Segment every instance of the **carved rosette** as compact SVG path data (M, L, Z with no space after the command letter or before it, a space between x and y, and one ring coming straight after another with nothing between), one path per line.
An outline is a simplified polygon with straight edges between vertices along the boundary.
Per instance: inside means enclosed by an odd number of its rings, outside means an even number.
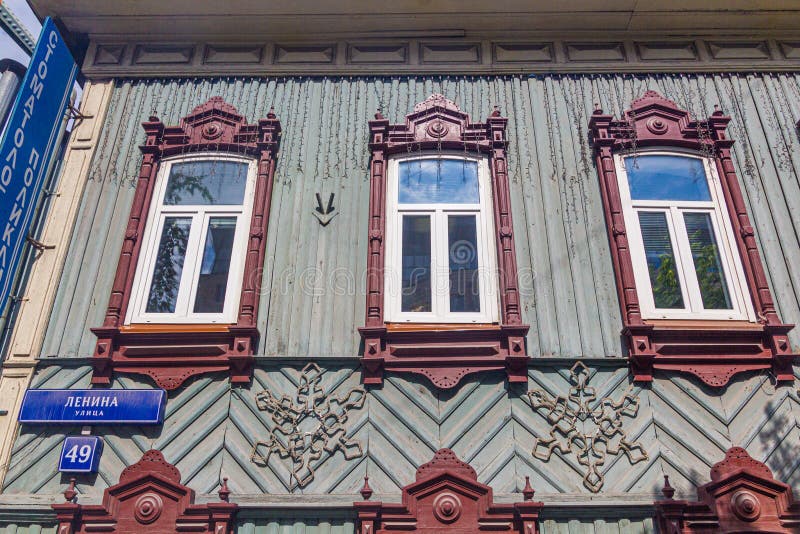
M365 500L354 503L358 516L357 534L373 534L377 532L398 531L434 533L444 532L475 533L487 530L523 534L536 534L538 530L538 520L543 504L532 500L534 493L527 480L523 490L524 500L513 504L494 503L492 488L478 482L475 470L468 464L458 459L451 449L439 449L431 461L417 468L416 481L404 487L398 504L368 501L373 491L366 484L362 491Z
M176 467L167 462L159 451L151 450L146 452L138 462L123 469L118 483L105 489L101 505L84 505L74 502L77 493L74 489L74 479L65 495L66 503L51 505L57 516L59 534L85 534L101 532L142 533L194 532L200 534L232 534L239 505L227 502L227 480L223 481L220 493L221 502L209 502L202 505L194 504L194 491L180 483L181 476Z
M713 532L726 533L765 532L780 534L800 532L800 503L794 501L792 492L788 485L774 479L772 472L765 464L750 457L745 448L733 447L726 452L725 458L711 468L711 481L697 488L698 502L673 499L674 491L666 480L664 492L666 498L655 502L657 514L656 519L661 532L678 532L685 534Z

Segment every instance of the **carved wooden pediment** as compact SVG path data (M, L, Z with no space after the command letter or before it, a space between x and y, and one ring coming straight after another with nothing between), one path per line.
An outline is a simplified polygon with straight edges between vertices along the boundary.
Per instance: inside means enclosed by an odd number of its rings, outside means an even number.
M432 460L417 469L416 481L402 489L402 503L398 504L364 501L354 503L358 514L358 534L380 534L399 530L424 534L438 534L444 532L451 534L471 534L486 531L534 534L538 532L538 516L543 504L532 501L533 492L528 483L524 491L525 501L512 504L495 504L491 487L478 482L476 473L472 467L458 459L450 449L440 449ZM361 494L368 500L371 495L371 491L366 484Z
M594 149L623 320L623 334L627 339L632 372L636 381L652 381L656 369L690 373L712 387L723 387L738 373L770 369L778 380L793 380L792 363L795 357L786 335L794 326L782 323L777 313L731 155L732 140L727 137L726 128L731 119L717 108L705 121L693 120L687 111L652 90L635 101L619 120L597 108L589 121L590 138ZM734 321L707 324L666 320L656 324L642 318L631 257L614 157L620 153L634 153L644 147L671 149L676 147L690 150L713 161L716 167L753 306L760 322L738 324Z
M177 532L189 532L215 534L231 534L238 505L227 502L229 492L225 481L219 493L222 501L203 505L196 505L194 491L180 483L180 473L175 467L167 462L159 451L151 450L144 454L140 461L123 470L119 483L106 489L101 505L82 505L75 502L74 478L65 495L67 502L53 505L58 517L58 534L82 534L92 532L113 532L119 534L169 534Z
M522 323L508 173L506 128L509 120L496 108L484 122L476 123L452 101L440 94L434 94L415 106L403 123L393 124L379 113L369 122L371 158L367 293L366 322L359 330L364 341L363 374L365 384L380 385L385 371L414 373L427 377L436 387L446 389L456 387L466 375L490 371L505 371L510 382L527 383L527 361L525 339L529 326ZM386 179L387 166L391 155L437 153L445 150L488 157L493 198L492 207L495 223L493 240L497 251L500 304L499 324L478 325L464 324L430 325L418 328L395 328L384 320L384 275L387 184Z
M774 479L772 472L764 463L755 460L742 448L734 447L728 450L724 460L714 465L711 471L711 481L697 489L698 502L671 499L674 493L667 480L664 491L668 499L656 502L658 524L661 532L686 534L703 532L730 533L759 532L780 534L800 531L800 502L794 502L791 487Z
M145 144L140 147L143 156L132 206L103 325L90 330L98 337L92 362L94 369L92 384L108 386L115 372L149 375L159 387L169 390L177 389L190 377L205 373L224 371L230 373L232 383L249 383L252 374L253 356L259 337L256 321L258 311L261 277L254 275L263 265L276 156L281 129L280 122L271 110L265 118L252 125L232 106L219 97L213 97L194 109L175 126L166 126L155 116L142 124L146 134ZM147 217L154 194L159 164L164 157L196 152L249 155L256 160L258 171L256 181L238 313L235 325L186 325L182 328L172 325L125 325L124 321L141 250Z

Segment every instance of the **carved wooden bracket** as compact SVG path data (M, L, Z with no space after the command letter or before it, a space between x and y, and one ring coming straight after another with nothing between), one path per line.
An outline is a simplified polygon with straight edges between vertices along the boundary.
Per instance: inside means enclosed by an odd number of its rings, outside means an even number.
M188 532L214 534L232 534L238 508L237 504L227 502L229 491L225 480L219 492L221 501L200 505L194 504L194 490L180 484L180 473L175 467L167 462L159 451L151 450L143 455L140 461L124 469L117 484L106 489L101 505L82 505L75 502L74 478L65 495L66 503L51 505L57 514L58 534L80 534L100 532L111 532L123 534Z
M710 386L725 386L736 373L770 368L778 380L793 380L792 363L796 356L789 345L787 334L795 325L782 324L777 315L731 156L732 140L727 138L725 130L731 119L717 109L705 122L693 121L688 113L655 92L649 91L632 104L621 121L597 109L590 119L589 126L598 171L624 326L623 334L628 340L631 367L636 381L652 381L656 368L691 373ZM687 326L686 322L659 321L657 325L642 319L637 293L613 154L638 147L680 147L707 154L715 160L748 285L759 323Z
M366 482L361 494L366 500L354 503L358 516L357 534L380 534L399 530L424 534L435 534L446 532L453 534L472 534L483 531L512 532L523 534L538 534L538 518L544 503L532 501L534 492L527 480L523 493L525 501L512 504L497 504L493 502L492 488L478 482L475 470L469 464L462 462L450 449L439 449L432 460L417 469L415 482L402 488L402 504L395 504L369 501L372 491Z
M281 128L279 121L272 111L256 124L248 124L235 108L217 96L197 107L176 126L166 126L155 116L142 124L147 136L145 144L140 147L143 157L132 207L103 326L91 329L98 336L93 361L92 384L109 385L114 372L147 374L163 389L174 390L192 375L216 371L229 371L232 383L248 383L252 374L253 356L259 336L256 326L261 278L258 274L263 264L276 158ZM154 191L159 162L164 157L191 152L216 152L248 155L256 159L258 166L237 322L231 325L123 325L130 297L146 221Z
M364 341L363 378L365 384L382 384L384 371L408 372L425 375L439 388L453 388L465 375L486 370L506 370L510 382L527 382L527 361L525 339L529 326L522 324L519 298L518 281L506 157L507 142L506 135L507 119L496 109L484 123L472 123L469 116L442 95L435 94L416 106L403 124L391 124L379 112L370 124L371 174L368 241L366 325L359 330ZM384 277L386 210L386 170L390 155L426 151L452 150L488 156L491 175L495 235L498 263L498 279L500 294L500 324L458 328L430 325L415 329L391 329L384 321Z
M687 534L704 532L727 533L762 532L767 533L790 533L800 531L800 502L794 502L791 487L774 479L771 470L764 464L751 458L743 448L733 447L727 451L724 460L714 465L711 471L711 481L697 489L698 501L673 500L674 490L666 479L663 491L667 499L655 502L659 531L668 534Z

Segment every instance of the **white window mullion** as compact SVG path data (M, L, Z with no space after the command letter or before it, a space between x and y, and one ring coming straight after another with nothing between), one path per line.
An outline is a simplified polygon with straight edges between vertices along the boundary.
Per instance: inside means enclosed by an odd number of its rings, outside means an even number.
M683 217L683 210L673 206L670 210L669 214L671 221L671 231L676 258L676 265L682 278L681 283L685 306L689 310L693 312L699 312L703 310L702 299L687 231Z
M196 270L199 266L200 261L198 257L199 244L201 237L204 233L203 226L205 217L203 212L198 212L192 215L192 223L186 250L180 284L175 313L185 317L191 313L190 307L196 283Z
M181 285L181 291L185 291L186 300L184 313L187 317L193 315L194 305L204 252L204 247L209 229L209 222L211 215L206 210L202 210L194 216L192 226L192 232L190 236L190 245L187 249L187 260L184 267L186 274L191 276L184 276ZM184 287L183 281L186 281L186 287Z

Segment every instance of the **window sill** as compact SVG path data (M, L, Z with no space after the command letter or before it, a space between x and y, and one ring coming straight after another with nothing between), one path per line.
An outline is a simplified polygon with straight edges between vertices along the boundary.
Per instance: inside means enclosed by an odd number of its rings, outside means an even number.
M448 389L455 387L466 375L486 371L506 371L509 382L527 382L527 361L525 339L529 327L525 325L469 324L404 324L389 323L382 327L367 327L359 329L364 341L364 352L361 361L364 371L364 384L382 385L384 372L408 372L426 376L437 388Z
M639 325L627 325L622 334L628 339L631 368L636 381L651 382L656 370L687 372L697 377L710 387L725 387L733 377L739 373L766 370L770 370L778 381L793 380L792 363L796 355L792 353L787 334L795 325L753 323L745 321L679 321L651 320Z
M143 374L151 377L159 387L169 390L177 389L190 377L204 373L225 371L230 374L232 383L249 383L252 373L254 348L258 340L259 334L257 328L232 325L203 324L199 325L137 324L117 327L92 328L92 331L98 338L92 363L94 368L92 383L101 386L109 386L114 372Z
M219 324L215 323L201 324L187 324L183 323L179 324L171 323L137 323L119 327L120 333L170 333L193 332L197 333L216 332L228 332L233 324Z

